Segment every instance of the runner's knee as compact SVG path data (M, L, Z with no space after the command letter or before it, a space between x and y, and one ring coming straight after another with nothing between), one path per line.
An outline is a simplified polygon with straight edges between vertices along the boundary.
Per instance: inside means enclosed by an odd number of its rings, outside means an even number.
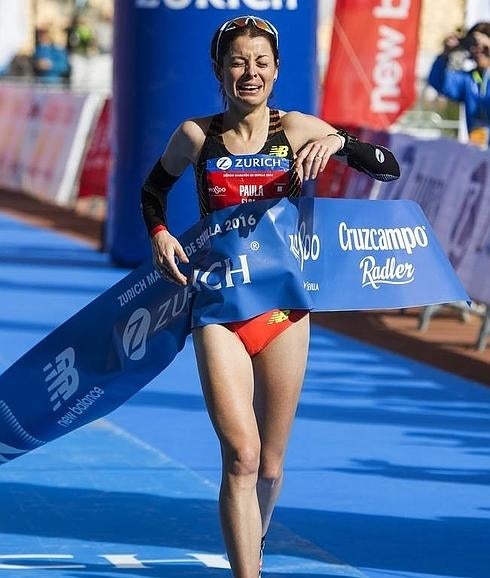
M283 468L282 463L283 462L273 465L260 464L258 475L259 479L264 485L268 485L273 486L281 480L283 475Z
M259 468L260 458L260 448L258 444L250 443L243 443L238 447L231 448L223 452L224 464L225 472L234 476L241 476L239 477L252 476L257 477Z
M284 453L278 449L268 449L264 444L261 451L259 471L259 478L265 480L280 480L283 473Z

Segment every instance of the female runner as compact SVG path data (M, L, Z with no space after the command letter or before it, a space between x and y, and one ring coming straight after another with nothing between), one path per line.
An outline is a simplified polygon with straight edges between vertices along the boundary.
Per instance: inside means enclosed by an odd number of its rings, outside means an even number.
M266 173L260 186L261 198L296 197L301 194L302 181L316 178L333 154L344 154L351 165L382 180L395 179L398 165L389 151L364 143L311 115L269 108L268 102L279 71L278 32L270 22L255 16L243 16L226 21L214 34L211 45L211 55L215 73L226 101L225 110L215 115L185 120L174 132L164 152L146 180L142 192L143 215L151 238L155 266L171 281L185 286L187 279L179 270L176 261L188 262L184 250L168 229L165 216L166 197L173 184L190 164L194 166L201 215L242 202L243 191L232 176L226 180L226 192L216 195L216 171L211 170L209 161L223 157L256 156L265 155L275 158L287 159L289 168L281 180L281 186L274 185L276 175ZM248 320L234 323L214 324L193 328L193 339L202 387L208 411L220 443L222 458L222 478L219 497L221 524L229 560L234 578L258 578L260 571L264 540L281 487L286 448L304 376L309 342L309 311L273 310Z

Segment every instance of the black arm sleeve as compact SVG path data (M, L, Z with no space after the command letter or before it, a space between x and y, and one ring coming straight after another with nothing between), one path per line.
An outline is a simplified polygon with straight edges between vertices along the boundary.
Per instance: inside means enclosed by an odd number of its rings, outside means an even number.
M141 207L143 218L149 233L156 225L166 225L166 219L167 197L168 193L179 177L173 176L164 169L159 159L155 164L150 173L144 182L141 191Z

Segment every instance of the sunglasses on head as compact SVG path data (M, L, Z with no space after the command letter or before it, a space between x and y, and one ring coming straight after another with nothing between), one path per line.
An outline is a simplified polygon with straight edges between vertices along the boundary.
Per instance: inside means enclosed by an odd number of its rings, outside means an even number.
M227 21L220 27L216 43L215 56L215 60L217 63L218 59L221 38L224 33L240 28L248 27L250 23L254 26L272 35L273 36L276 48L278 48L278 31L269 21L255 16L243 16L231 19Z

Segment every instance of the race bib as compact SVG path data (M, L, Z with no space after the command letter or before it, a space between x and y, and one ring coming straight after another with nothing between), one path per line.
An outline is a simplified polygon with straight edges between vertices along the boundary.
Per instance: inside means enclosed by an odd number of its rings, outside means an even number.
M281 198L285 196L288 188L290 163L289 159L265 154L258 154L254 155L248 155L226 156L207 160L207 183L210 202L210 209L213 211L237 204L260 200Z

